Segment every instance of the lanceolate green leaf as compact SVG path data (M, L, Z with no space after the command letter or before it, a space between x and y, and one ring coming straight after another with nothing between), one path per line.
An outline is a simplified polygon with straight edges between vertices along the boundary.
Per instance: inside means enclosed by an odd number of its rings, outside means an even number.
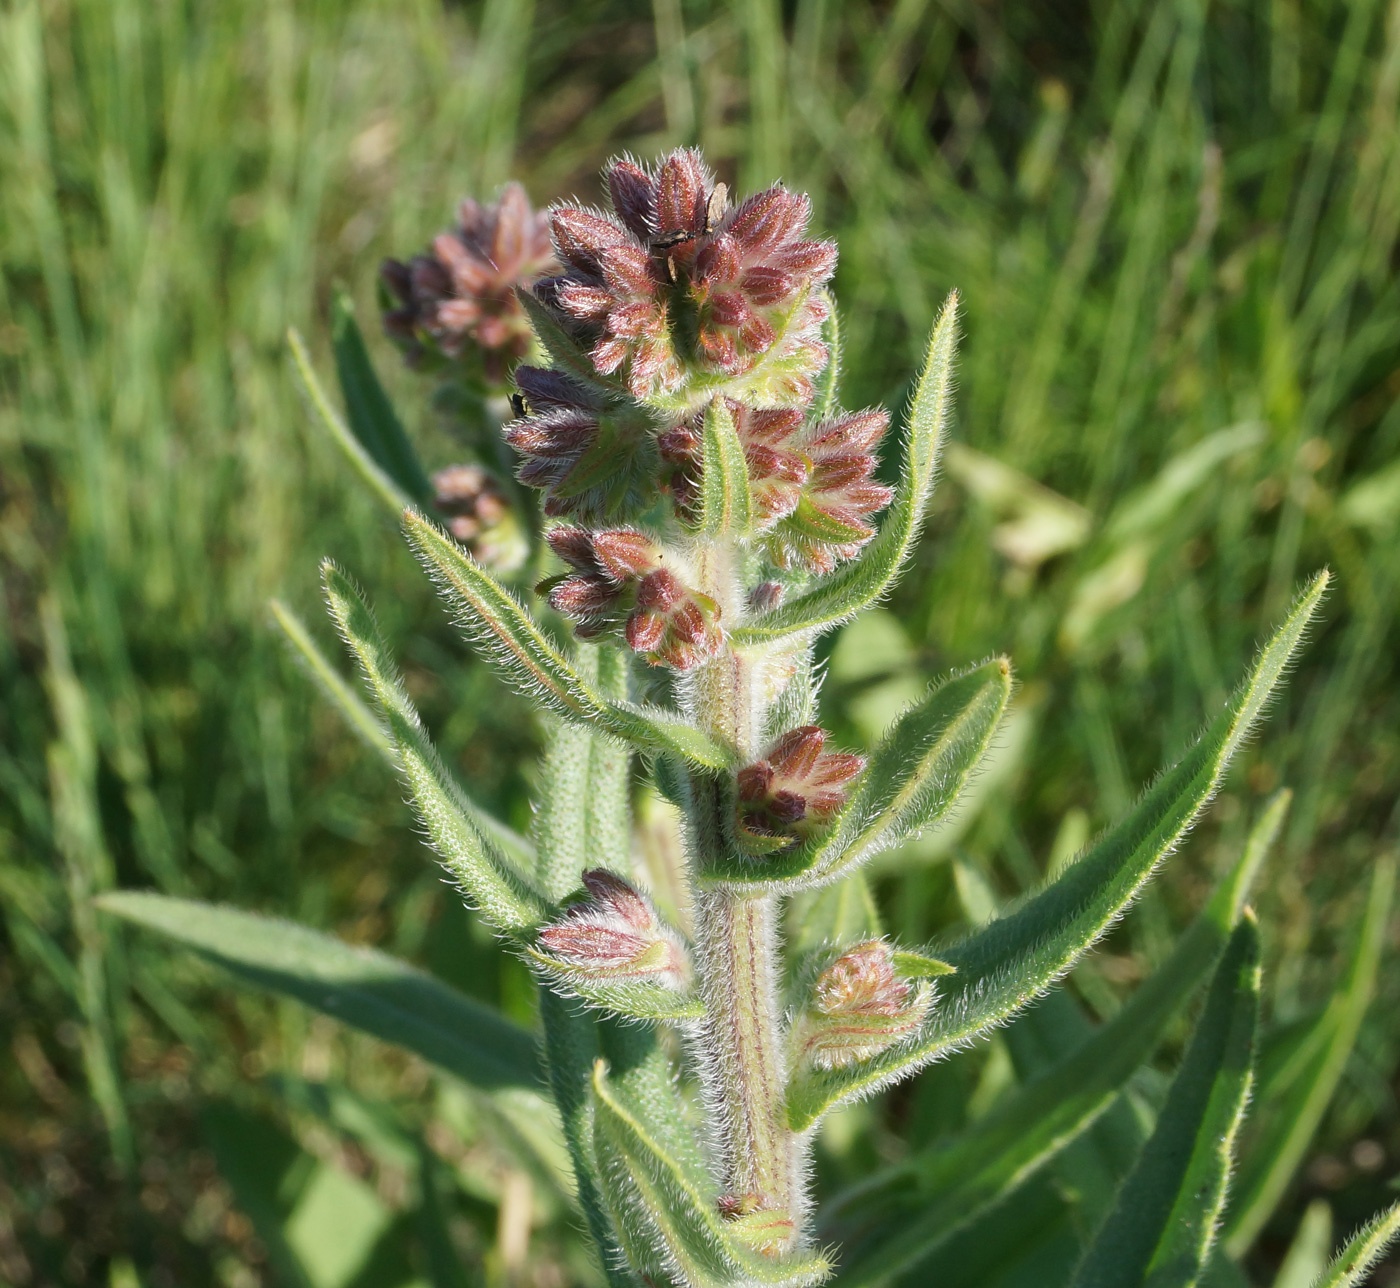
M730 1288L742 1284L798 1287L819 1282L829 1273L829 1264L818 1254L804 1253L786 1257L766 1257L744 1248L719 1214L714 1183L697 1163L676 1157L649 1123L639 1105L623 1100L600 1061L593 1078L595 1144L613 1221L635 1266L692 1288Z
M863 1232L843 1258L842 1288L861 1288L914 1268L1093 1125L1112 1104L1129 1079L1165 1037L1171 1023L1213 967L1240 918L1244 898L1279 827L1289 797L1281 792L1252 830L1245 851L1167 959L1115 1015L1063 1059L996 1104L961 1135L913 1157L834 1202L829 1216L835 1236L849 1229Z
M330 607L343 636L358 658L389 725L420 816L439 855L483 916L497 927L512 934L531 930L549 918L553 905L505 855L479 822L480 815L445 769L405 691L368 607L346 577L328 561L323 567L323 578Z
M344 680L317 645L301 620L281 600L273 599L270 603L271 612L315 684L342 716L349 727L373 750L380 754L392 768L399 769L396 747L385 725Z
M748 534L751 523L751 508L749 478L743 449L731 414L723 397L714 397L705 410L703 421L703 456L704 468L700 493L703 531L711 535L743 538Z
M918 1038L863 1062L837 1070L811 1072L795 1080L788 1093L788 1118L794 1129L805 1129L835 1104L864 1095L1002 1022L1050 986L1105 932L1177 843L1215 791L1231 755L1262 712L1268 696L1296 650L1328 581L1325 572L1313 581L1265 650L1236 698L1189 752L1142 797L1134 809L1084 856L1036 896L957 945L934 953L959 971L943 983L940 1000Z
M760 643L788 634L818 631L844 621L883 596L895 581L918 536L934 481L948 415L956 338L958 297L954 292L946 302L933 329L925 365L910 411L899 485L879 533L859 558L819 581L813 589L735 632L738 643Z
M1376 864L1366 911L1344 983L1330 1003L1323 1021L1328 1035L1283 1104L1275 1109L1261 1140L1256 1141L1242 1170L1235 1200L1227 1217L1224 1245L1233 1257L1243 1256L1271 1216L1296 1171L1340 1081L1374 991L1396 879L1396 862L1389 856Z
M332 405L317 377L303 338L296 329L290 328L286 334L294 368L310 409L365 481L395 513L399 513L414 500L380 465Z
M780 890L786 882L806 886L835 880L881 851L945 819L988 747L1004 711L1010 692L1010 668L1005 659L996 659L942 683L900 717L877 748L844 809L827 833L804 845L756 860L729 853L703 874L707 882Z
M696 991L671 989L651 982L594 980L543 952L532 948L527 951L551 985L565 996L579 999L591 1006L627 1019L671 1023L699 1021L704 1015L703 1003Z
M289 996L384 1041L403 1047L467 1082L480 1087L538 1086L541 1074L538 1049L533 1035L432 977L380 952L355 947L303 926L234 909L144 892L113 892L98 900L104 910L159 932L191 948L252 985Z
M839 385L841 372L842 346L841 326L835 300L828 291L827 300L829 311L822 328L822 338L827 347L828 361L818 381L812 413L817 422L832 417L839 411Z
M1090 1245L1072 1283L1075 1288L1193 1288L1212 1246L1231 1171L1235 1139L1250 1089L1259 997L1259 935L1252 914L1246 912L1222 958L1201 1016L1151 1137L1119 1192L1117 1203Z
M1370 1272L1400 1235L1400 1203L1397 1203L1370 1221L1359 1230L1331 1263L1314 1288L1358 1288L1369 1281Z
M410 543L447 601L457 610L463 630L489 652L514 684L564 718L586 723L599 732L632 744L647 753L672 753L704 769L724 769L735 763L735 753L670 713L646 709L604 697L585 681L548 639L515 598L424 517L411 510L405 514L405 529Z
M409 498L421 503L432 495L431 485L394 409L377 376L354 316L352 300L344 290L336 290L332 307L332 345L349 428L374 461Z
M384 723L342 678L312 638L301 620L281 601L273 599L270 606L275 619L304 663L313 680L330 702L339 710L349 726L397 772L402 769L393 737ZM523 870L529 871L535 864L535 849L527 839L473 802L459 786L454 786L454 794L468 812L474 824Z

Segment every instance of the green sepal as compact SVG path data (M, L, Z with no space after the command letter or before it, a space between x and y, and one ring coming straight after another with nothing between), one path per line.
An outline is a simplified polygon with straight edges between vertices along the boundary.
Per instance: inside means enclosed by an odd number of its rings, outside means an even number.
M332 304L332 347L348 424L357 439L382 470L393 480L401 491L415 502L424 503L432 497L432 486L374 369L361 332L355 320L352 299L342 287L334 292Z
M497 843L479 823L477 811L448 772L428 738L417 712L409 699L371 613L352 583L328 560L322 566L324 584L331 611L349 647L354 652L377 699L398 749L398 756L421 818L436 850L470 900L494 927L513 934L529 931L547 920L554 910L551 901L506 857Z
M645 1273L693 1288L734 1288L738 1285L766 1285L772 1288L800 1288L823 1281L830 1273L829 1263L821 1254L802 1252L783 1257L758 1254L729 1230L717 1207L718 1193L706 1170L668 1150L639 1105L627 1100L608 1078L606 1066L600 1061L593 1072L594 1136L603 1189L614 1224L631 1263Z
M476 643L485 649L519 691L541 701L550 711L650 753L671 753L706 771L733 767L737 753L670 713L604 697L585 681L544 634L520 603L465 552L418 512L409 509L403 519L410 545L438 586L441 595L457 611L459 624Z
M1258 927L1252 914L1246 910L1218 967L1202 1013L1153 1132L1120 1189L1115 1206L1095 1236L1075 1274L1071 1288L1193 1288L1211 1252L1232 1166L1235 1138L1245 1110L1252 1079L1260 984Z
M724 853L705 869L701 879L708 884L779 890L835 881L880 851L940 822L954 806L966 782L986 752L1005 709L1011 688L1009 664L999 658L943 682L898 719L875 752L832 824L812 838L759 860Z
M408 1050L473 1085L487 1088L540 1085L541 1071L537 1041L528 1031L429 975L383 953L353 946L305 926L230 908L148 892L122 891L102 895L96 902L100 908L184 944L249 984L295 999L365 1033Z
M1169 1026L1215 965L1241 915L1244 900L1281 823L1290 795L1283 791L1272 800L1250 833L1243 853L1164 962L1110 1019L1054 1064L999 1101L958 1136L916 1154L835 1199L827 1215L837 1233L857 1228L863 1232L847 1245L841 1281L850 1288L862 1288L913 1271L1094 1125L1115 1104L1131 1076L1166 1038Z
M739 439L733 417L724 398L716 395L706 407L703 418L702 452L703 470L700 488L701 528L706 534L741 539L748 537L752 521L749 477L743 447Z
M907 979L925 979L956 973L956 967L942 960L911 951L895 949L891 955L895 973Z
M883 596L895 582L918 536L932 489L945 430L952 387L952 371L956 340L958 298L956 292L949 296L933 329L925 365L909 414L904 457L897 491L877 535L859 557L818 582L812 589L733 632L738 644L764 643L789 634L806 634L829 628L851 617Z
M1371 1272L1400 1235L1400 1202L1397 1202L1361 1227L1329 1265L1313 1288L1357 1288L1369 1282Z
M919 1037L863 1062L840 1070L808 1072L795 1079L788 1089L787 1114L793 1130L806 1130L834 1106L873 1092L1003 1022L1044 992L1092 946L1135 897L1214 793L1235 750L1253 727L1297 648L1329 581L1325 571L1314 579L1263 652L1237 697L1186 755L1145 793L1133 810L1060 877L1016 909L939 955L957 968Z

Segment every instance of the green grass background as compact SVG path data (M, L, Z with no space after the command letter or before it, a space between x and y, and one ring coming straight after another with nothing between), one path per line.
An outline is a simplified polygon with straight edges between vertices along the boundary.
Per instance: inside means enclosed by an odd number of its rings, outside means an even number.
M1301 577L1327 563L1339 580L1285 698L1170 874L1075 980L1081 1001L1102 1015L1158 960L1278 785L1297 797L1259 895L1276 1062L1335 995L1376 858L1396 847L1400 782L1400 276L1400 4L1395 0L1083 0L1073 3L618 0L4 0L0 13L0 1281L26 1284L252 1284L567 1283L586 1276L566 1215L538 1179L529 1256L509 1242L522 1182L490 1108L432 1082L419 1065L287 1004L248 994L93 913L88 896L111 886L153 886L294 917L407 956L528 1021L531 983L454 904L413 831L401 790L321 702L270 626L267 599L282 596L331 648L316 599L317 559L330 552L368 586L438 738L481 798L524 827L539 726L456 639L386 517L305 415L288 374L283 332L298 326L324 361L331 283L345 281L369 323L379 258L413 251L449 221L456 200L520 177L536 200L593 199L605 157L695 142L741 190L779 178L813 193L816 227L840 239L846 404L903 403L937 304L956 285L966 307L953 452L918 561L895 599L835 645L824 698L827 720L847 745L861 745L931 676L1002 650L1013 655L1021 687L994 766L958 825L874 876L887 928L913 940L955 927L981 893L1009 898L1110 820L1220 703ZM1249 1264L1266 1284L1309 1198L1326 1198L1340 1233L1383 1202L1400 1157L1395 1097L1400 979L1393 958L1298 1178ZM823 1140L823 1177L844 1178L985 1108L1011 1076L997 1043L837 1121ZM445 1162L440 1224L469 1267L455 1280L402 1200L415 1141ZM367 325L376 359L427 462L448 464L455 448L416 379ZM376 1237L331 1267L295 1259L339 1213ZM275 1244L284 1208L298 1214L288 1262Z

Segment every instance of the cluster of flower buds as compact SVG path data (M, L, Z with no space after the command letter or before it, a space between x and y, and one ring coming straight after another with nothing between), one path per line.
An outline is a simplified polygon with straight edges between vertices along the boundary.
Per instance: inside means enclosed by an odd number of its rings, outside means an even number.
M781 736L764 758L740 770L736 780L737 808L736 830L741 843L761 851L774 849L774 841L786 844L809 835L829 820L847 800L847 784L864 769L865 759L856 754L824 751L827 734L816 725L798 727Z
M572 980L579 985L645 983L679 991L689 987L692 971L687 951L677 935L658 916L649 901L622 878L602 868L583 872L582 879L588 897L569 906L561 917L539 930L536 959L564 982Z
M594 367L603 376L617 375L634 397L672 403L692 377L755 377L747 399L762 405L802 405L811 399L813 378L826 362L828 352L818 336L829 307L819 288L831 277L837 257L834 243L805 238L811 208L807 198L776 185L730 209L724 185L716 183L697 152L678 149L649 171L624 158L612 162L605 173L615 218L570 205L556 208L552 215L555 243L565 273L539 284L538 297L587 342Z
M869 517L889 504L893 490L871 479L879 461L875 449L888 428L888 413L877 408L808 424L797 408L757 408L727 400L737 435L744 450L755 522L767 554L778 567L826 574L841 560L852 558L875 533ZM658 450L667 471L666 481L681 515L692 514L698 497L702 463L701 415L697 414L658 435Z
M551 517L570 516L592 521L642 509L656 493L654 444L650 419L639 409L620 400L610 400L556 370L523 365L515 370L518 417L504 428L504 437L520 456L519 481L544 493L544 512Z
M791 1039L796 1059L826 1070L868 1058L908 1037L921 1027L933 1000L933 991L919 977L948 971L945 964L910 954L899 954L884 940L872 939L847 950L818 976L807 1007L794 1024ZM905 957L916 964L912 977L899 966Z
M395 306L383 313L385 332L399 344L411 364L420 366L430 354L457 360L471 346L483 356L486 378L496 386L504 382L507 364L528 353L532 331L515 294L557 268L550 239L548 214L533 211L523 188L516 182L505 186L497 202L484 204L468 199L460 205L457 227L436 237L427 253L416 256L407 264L391 259L384 262L380 275Z
M724 640L719 608L712 598L688 587L680 574L677 558L645 534L629 529L595 532L573 527L557 527L547 534L552 549L572 571L546 584L552 607L578 622L575 633L590 640L620 626L627 645L650 662L685 670L718 651Z
M434 506L447 520L447 526L453 537L467 547L482 564L502 572L513 572L522 565L529 551L509 500L496 477L482 466L475 464L460 464L447 467L433 475Z

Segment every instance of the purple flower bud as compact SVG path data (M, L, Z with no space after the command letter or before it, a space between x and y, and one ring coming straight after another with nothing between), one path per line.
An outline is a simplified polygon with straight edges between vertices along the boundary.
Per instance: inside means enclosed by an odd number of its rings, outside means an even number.
M593 983L643 981L678 990L687 987L692 970L684 947L674 932L663 924L647 899L620 877L600 868L582 874L587 898L568 907L562 916L539 931L536 958L561 979Z
M866 762L859 755L825 751L826 733L817 726L809 725L792 729L778 740L763 759L740 770L736 776L737 824L741 841L745 837L777 838L806 836L829 820L847 800L847 784L863 770Z

